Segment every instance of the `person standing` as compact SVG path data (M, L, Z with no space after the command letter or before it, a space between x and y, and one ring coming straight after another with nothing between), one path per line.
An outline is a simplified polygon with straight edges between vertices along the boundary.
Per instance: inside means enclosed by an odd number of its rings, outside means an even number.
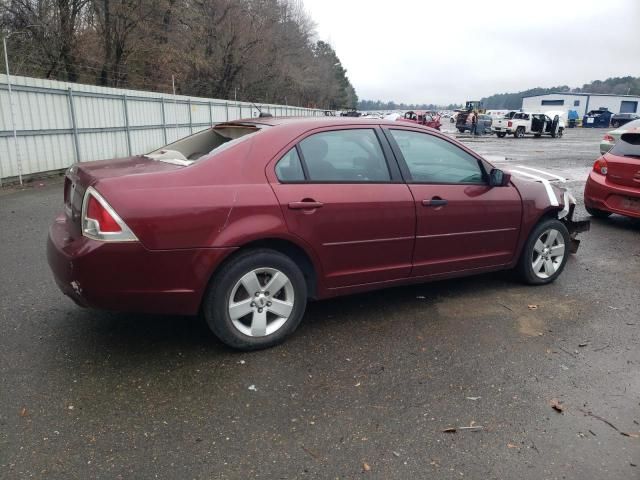
M471 135L477 135L477 115L475 111L470 112L471 122L471 127L470 131Z

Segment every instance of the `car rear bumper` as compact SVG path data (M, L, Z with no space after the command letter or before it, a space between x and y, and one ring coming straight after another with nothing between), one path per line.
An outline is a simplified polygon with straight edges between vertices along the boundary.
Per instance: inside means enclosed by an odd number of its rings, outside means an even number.
M584 202L587 207L619 214L631 217L640 218L640 188L629 187L615 184L610 182L603 176L592 171L589 175L586 183L584 195ZM631 207L632 203L639 206L636 208Z
M61 215L51 224L47 245L47 258L55 280L61 291L81 306L120 311L192 315L197 314L205 288L214 270L233 249L228 248L190 249L155 251L147 250L140 242L116 243L106 243L83 237L73 238L65 216Z

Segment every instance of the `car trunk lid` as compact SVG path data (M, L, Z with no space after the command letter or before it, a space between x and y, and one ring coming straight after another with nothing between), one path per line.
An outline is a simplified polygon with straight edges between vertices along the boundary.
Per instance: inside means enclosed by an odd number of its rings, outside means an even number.
M183 166L150 159L144 156L136 156L124 158L75 164L67 170L65 177L64 192L64 207L65 213L72 226L71 231L74 237L81 235L81 223L83 200L87 189L105 179L133 175L142 175L179 170L185 167Z

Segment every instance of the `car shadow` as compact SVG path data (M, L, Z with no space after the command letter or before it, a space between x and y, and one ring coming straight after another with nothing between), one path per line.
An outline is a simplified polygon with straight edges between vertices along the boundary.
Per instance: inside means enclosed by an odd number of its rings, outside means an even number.
M153 355L158 352L177 351L211 350L229 353L233 351L218 340L211 332L203 319L199 317L167 315L158 315L100 311L88 309L83 309L69 316L69 320L74 324L79 336L90 342L95 344L98 349L118 354L133 351L138 355Z
M201 317L141 314L97 311L97 310L74 308L67 312L59 339L68 339L66 347L85 358L98 357L132 356L151 359L178 353L186 355L193 354L224 356L242 353L228 347L218 340ZM459 297L471 294L480 296L486 291L520 286L510 272L497 272L476 276L390 288L313 302L309 303L303 320L298 330L304 336L324 335L334 322L344 328L349 328L350 322L364 322L370 328L388 320L389 316L410 314L413 308L422 310L440 301L454 301Z
M602 219L594 217L590 217L591 222L597 225L605 227L613 228L621 230L632 231L640 232L640 218L633 218L615 214L614 214L609 217Z
M395 287L363 293L310 302L301 329L308 327L323 329L326 323L345 323L363 321L371 328L380 322L387 322L389 318L397 314L411 316L412 314L432 307L438 302L454 301L458 298L470 295L481 296L488 291L499 289L520 288L521 286L509 270L485 274Z

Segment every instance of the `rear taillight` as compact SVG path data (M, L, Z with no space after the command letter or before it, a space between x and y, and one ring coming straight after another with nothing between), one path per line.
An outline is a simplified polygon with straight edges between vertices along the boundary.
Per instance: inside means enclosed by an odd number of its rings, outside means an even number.
M604 141L611 142L615 142L615 138L612 136L608 134L605 134L603 138Z
M122 232L121 228L113 217L101 203L92 195L88 195L88 203L86 215L87 220L91 220L97 223L97 230L103 233L111 233Z
M608 168L606 160L602 157L598 159L594 163L593 167L593 171L600 174L605 175L607 174L608 170Z
M82 211L82 231L84 236L95 240L106 241L128 242L139 240L119 216L100 194L94 188L89 187L86 192L84 197Z
M511 121L509 121L507 126L509 127L509 128L513 126L513 122Z

